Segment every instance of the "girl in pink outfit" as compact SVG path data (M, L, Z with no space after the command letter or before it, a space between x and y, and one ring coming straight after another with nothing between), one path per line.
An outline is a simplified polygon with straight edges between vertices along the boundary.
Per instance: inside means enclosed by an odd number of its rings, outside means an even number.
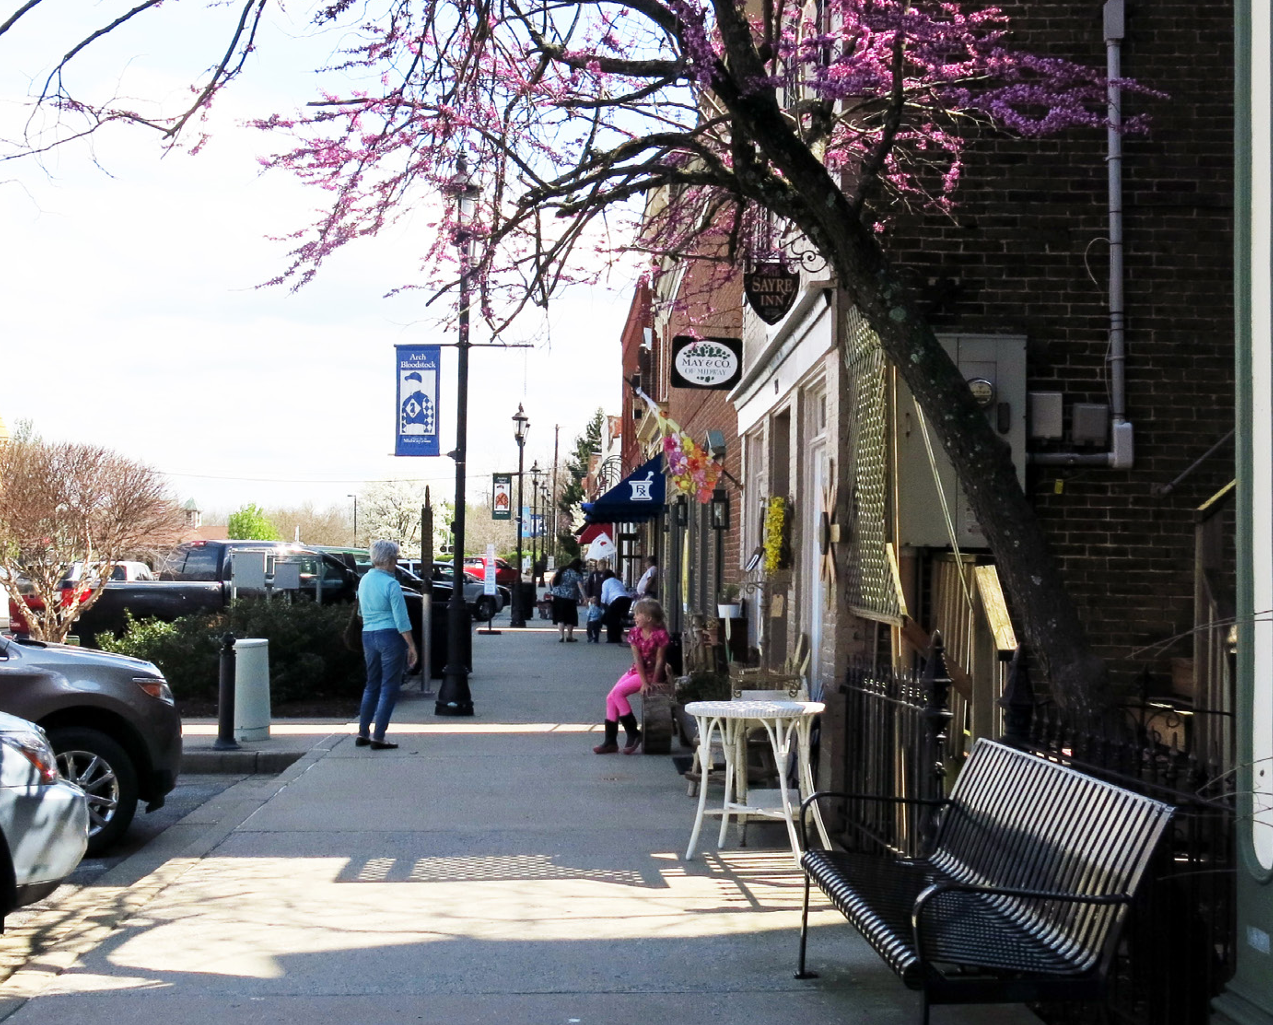
M621 722L626 734L625 754L635 754L640 750L642 737L628 699L629 695L639 691L643 692L653 683L659 682L663 676L666 651L670 639L665 627L665 617L661 606L657 600L646 597L637 601L633 607L634 625L628 638L634 654L634 664L618 681L608 694L606 704L605 737L603 743L593 748L595 754L610 754L618 751L617 734Z

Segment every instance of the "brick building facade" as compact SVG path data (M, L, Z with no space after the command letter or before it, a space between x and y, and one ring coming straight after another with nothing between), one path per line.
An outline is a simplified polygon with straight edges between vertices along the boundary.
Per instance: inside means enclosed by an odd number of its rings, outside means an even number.
M984 138L970 147L955 217L911 220L896 225L889 250L931 299L931 321L939 331L1021 336L1025 342L1027 389L1033 396L1061 395L1062 438L1030 438L1024 479L1095 646L1125 684L1147 672L1151 693L1189 692L1195 604L1195 511L1232 479L1233 408L1232 291L1233 12L1231 3L1128 2L1120 58L1124 76L1170 95L1162 99L1123 92L1123 115L1150 114L1150 130L1122 138L1127 419L1134 430L1134 462L1128 467L1042 464L1048 453L1070 452L1094 459L1108 445L1076 443L1080 414L1110 403L1108 285L1110 217L1105 134L1089 130L1039 142ZM1005 4L1016 42L1031 50L1099 65L1107 53L1102 11L1088 3Z

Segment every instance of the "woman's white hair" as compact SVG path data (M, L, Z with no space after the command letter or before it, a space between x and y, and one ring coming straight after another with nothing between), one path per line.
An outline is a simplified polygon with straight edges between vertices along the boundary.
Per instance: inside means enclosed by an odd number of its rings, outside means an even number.
M400 553L400 547L396 542L388 540L378 540L373 542L370 549L371 559L373 566L384 569L389 567L398 557Z

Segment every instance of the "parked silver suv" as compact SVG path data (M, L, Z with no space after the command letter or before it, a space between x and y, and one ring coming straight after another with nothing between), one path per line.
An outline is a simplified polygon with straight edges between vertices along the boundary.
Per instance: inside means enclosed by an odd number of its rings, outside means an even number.
M0 710L36 723L44 729L56 754L61 777L79 785L86 792L90 814L89 855L98 855L125 833L141 800L150 812L160 807L176 782L181 760L181 725L168 684L156 666L138 659L77 647L0 635Z

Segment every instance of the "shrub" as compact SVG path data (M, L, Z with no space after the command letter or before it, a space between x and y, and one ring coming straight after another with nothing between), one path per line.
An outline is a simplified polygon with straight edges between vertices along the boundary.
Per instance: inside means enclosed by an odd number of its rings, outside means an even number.
M343 646L342 632L351 610L349 605L319 605L310 601L248 598L235 601L227 611L186 616L172 623L129 618L125 633L118 639L103 637L100 642L101 649L152 661L162 670L178 701L216 700L217 694L222 637L227 631L239 638L263 638L269 641L270 687L272 704L320 698L358 698L366 681L362 657Z
M167 623L152 619L136 620L126 612L126 630L117 639L104 632L96 642L102 650L140 658L155 663L164 674L177 700L217 700L221 639L228 628L227 615L220 612L196 614Z

